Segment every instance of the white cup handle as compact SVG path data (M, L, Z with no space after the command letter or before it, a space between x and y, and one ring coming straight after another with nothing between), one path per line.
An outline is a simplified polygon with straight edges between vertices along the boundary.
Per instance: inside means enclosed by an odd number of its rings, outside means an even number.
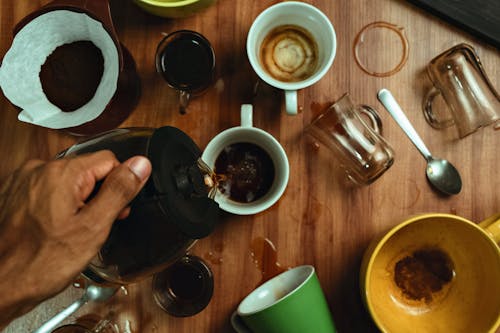
M238 333L252 333L246 326L243 322L241 318L237 313L238 312L234 311L231 317L231 324L234 330Z
M241 126L244 127L253 127L253 106L250 104L242 104L241 109Z
M293 90L285 90L285 101L286 113L290 115L297 115L298 111L297 100L297 91Z

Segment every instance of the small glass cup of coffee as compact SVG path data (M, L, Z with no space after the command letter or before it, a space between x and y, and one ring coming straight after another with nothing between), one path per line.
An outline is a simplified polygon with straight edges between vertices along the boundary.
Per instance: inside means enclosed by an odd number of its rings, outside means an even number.
M154 300L164 311L173 316L180 317L185 317L194 315L202 311L209 303L213 294L213 274L209 267L201 258L187 254L165 270L154 275L152 285L152 289Z
M243 104L241 108L241 126L234 127L221 132L209 142L202 155L202 160L215 172L217 181L217 190L214 198L222 210L239 215L247 215L259 213L271 207L282 195L287 185L289 176L289 167L287 155L278 141L270 134L253 126L253 109L251 104Z
M215 72L215 53L210 43L204 36L197 32L188 30L180 30L166 35L158 45L155 58L156 69L171 88L176 89L179 93L180 106L179 110L181 114L185 114L191 97L200 95L208 89L213 83Z

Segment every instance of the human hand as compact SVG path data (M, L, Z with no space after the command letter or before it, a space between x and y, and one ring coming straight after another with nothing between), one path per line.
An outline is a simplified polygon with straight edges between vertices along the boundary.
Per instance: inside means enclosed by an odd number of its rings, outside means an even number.
M128 214L127 204L136 196L147 180L151 172L151 165L147 158L136 156L120 164L112 152L107 151L100 152L47 162L37 160L29 161L6 179L0 188L0 296L0 330L12 319L30 310L39 303L63 290L87 265L99 250L105 241L115 220L124 217ZM97 194L86 202L96 184L99 180L104 180Z

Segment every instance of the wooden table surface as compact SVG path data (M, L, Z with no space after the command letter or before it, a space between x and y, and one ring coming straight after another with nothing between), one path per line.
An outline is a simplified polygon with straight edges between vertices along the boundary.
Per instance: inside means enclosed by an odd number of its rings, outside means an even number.
M110 308L117 312L123 332L231 332L229 317L239 302L260 283L263 275L251 246L258 239L267 239L275 246L278 263L285 268L305 264L314 264L339 332L369 332L377 330L364 309L359 293L358 273L363 252L372 238L413 214L432 212L454 213L477 222L500 210L500 179L498 175L500 132L489 126L463 139L458 139L454 128L437 132L426 123L421 110L421 101L430 84L424 71L426 64L435 56L458 43L466 42L475 47L494 86L500 87L500 55L497 49L404 1L392 0L307 0L327 14L336 29L338 44L336 59L328 74L316 84L299 92L298 99L302 111L295 117L284 114L280 92L265 86L254 96L253 89L257 79L248 61L245 49L246 36L254 17L277 0L221 0L207 10L185 19L167 19L148 15L130 1L115 0L110 3L118 36L134 57L142 83L142 96L136 109L120 127L173 125L188 133L202 149L216 133L239 124L239 108L242 103L254 103L254 124L269 132L279 140L288 154L291 172L287 189L279 202L268 210L255 216L237 216L226 214L213 234L197 243L190 252L206 260L213 270L215 282L213 299L204 311L190 318L175 318L166 314L156 306L151 296L151 278L129 286L108 304L99 306L89 305L66 322L87 313L105 315ZM302 135L304 127L320 112L348 91L355 102L370 104L379 110L384 124L384 135L395 149L395 164L375 184L360 188L346 188L332 174L336 157L324 147L317 148L309 138ZM212 42L217 58L217 83L204 95L192 101L187 116L177 112L177 96L156 73L153 60L156 47L164 32L171 32L180 29L193 29L205 35ZM51 130L19 122L16 110L2 94L0 101L0 177L4 177L29 158L52 159L55 154L78 140L62 131ZM365 25L377 21L385 21L404 28L409 42L409 60L399 72L387 77L374 77L363 72L354 61L353 43L357 34ZM377 100L375 92L384 87L391 90L432 152L453 162L463 177L463 191L458 195L444 198L430 189L425 176L425 161ZM11 324L4 332L29 332L78 297L83 290L71 287ZM8 1L0 2L0 56L4 55L12 43L12 27L23 17L48 1ZM382 63L384 52L391 52L389 48L373 42L373 61Z

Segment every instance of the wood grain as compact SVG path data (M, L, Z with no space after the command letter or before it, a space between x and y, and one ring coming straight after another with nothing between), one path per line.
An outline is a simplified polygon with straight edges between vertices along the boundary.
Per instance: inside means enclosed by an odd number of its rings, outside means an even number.
M195 245L192 252L210 263L215 279L214 297L208 307L198 315L188 318L173 318L162 312L151 298L151 279L129 286L108 304L97 306L89 305L75 316L91 313L105 315L110 308L119 313L119 324L135 333L166 332L231 332L229 318L236 305L261 281L261 273L251 257L251 242L258 237L268 238L275 246L279 263L285 268L308 263L315 266L339 332L377 332L374 325L364 309L359 292L358 274L362 254L371 239L413 214L428 212L454 213L477 222L500 210L500 180L498 175L500 132L487 127L459 141L454 128L441 131L434 130L426 123L421 110L421 102L429 83L423 69L433 57L458 43L467 42L475 47L494 86L500 87L500 55L497 49L404 1L394 0L307 1L325 12L335 27L338 41L337 56L328 74L316 84L299 92L299 102L302 112L296 116L287 116L283 110L281 93L263 84L254 95L257 79L248 62L245 49L246 36L254 17L277 0L244 1L240 0L221 0L205 11L184 19L166 19L152 16L142 11L130 1L111 0L112 14L120 40L128 48L135 59L142 84L142 94L138 107L120 127L173 125L188 133L202 149L217 132L239 124L239 108L242 103L254 103L254 124L271 133L282 143L289 157L291 172L289 184L282 199L269 210L254 216L237 216L225 214L215 232ZM336 157L323 147L317 147L302 132L310 120L347 91L355 102L372 105L380 111L384 126L384 135L396 151L395 164L374 184L361 188L347 188L334 175ZM191 102L187 116L177 113L177 96L154 70L154 53L163 33L179 29L191 29L200 32L212 42L217 58L217 84L205 94ZM16 110L3 95L0 99L0 155L4 157L0 166L0 177L4 177L29 158L51 159L60 151L78 140L62 131L50 130L18 122ZM377 21L385 21L405 28L410 47L409 60L400 72L388 77L378 78L365 74L354 62L352 44L357 34L365 25ZM443 197L431 190L425 179L425 161L376 99L376 93L382 86L391 90L434 155L448 159L460 170L464 185L461 194L451 197ZM81 295L81 290L70 286L66 291L11 324L4 332L29 332ZM17 21L48 1L21 1L5 0L0 3L0 56L6 53L12 41L12 29ZM383 53L391 51L373 42L373 56L383 61Z

